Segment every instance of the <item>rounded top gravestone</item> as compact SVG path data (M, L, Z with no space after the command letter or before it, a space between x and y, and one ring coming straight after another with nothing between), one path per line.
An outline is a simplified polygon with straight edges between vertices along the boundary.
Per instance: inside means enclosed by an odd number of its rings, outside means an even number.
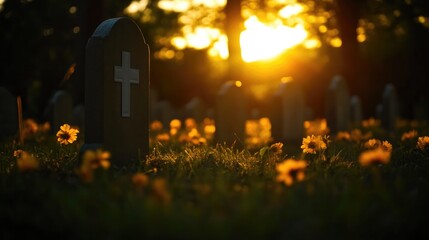
M244 138L245 122L247 118L246 113L246 102L243 89L242 90L241 82L237 81L236 82L230 81L222 85L220 89L217 94L216 105L216 115L215 119L216 129L216 141L220 143L232 144L237 141L244 142Z
M344 131L349 130L350 120L350 97L346 81L342 76L336 74L333 78L330 84L327 92L326 101L326 115L328 126L332 133L336 133L339 131Z
M18 118L17 101L15 97L6 89L0 86L0 139L10 137L18 133Z
M271 113L272 127L272 136L278 141L285 141L299 143L304 136L304 122L305 106L304 93L300 84L294 80L280 83L278 90L274 94L272 107L274 108Z
M113 164L122 164L144 158L148 152L149 134L149 49L139 27L130 18L113 18L102 22L88 41L86 49L85 84L85 148L92 148L101 147L111 152Z

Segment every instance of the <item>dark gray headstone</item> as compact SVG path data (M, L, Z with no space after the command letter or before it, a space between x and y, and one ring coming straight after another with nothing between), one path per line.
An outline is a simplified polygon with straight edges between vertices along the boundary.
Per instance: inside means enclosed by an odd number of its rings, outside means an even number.
M327 123L329 128L333 134L337 133L339 131L344 131L349 130L350 120L350 98L348 88L346 82L342 76L336 75L332 80L328 88L326 99L326 113Z
M193 98L185 105L185 114L187 118L192 118L196 120L198 122L202 122L202 121L204 118L206 113L205 112L206 110L204 102L199 98L197 97Z
M176 119L181 119L181 117L178 112L166 99L155 104L155 114L154 119L157 120L161 121L164 126L169 126L171 120Z
M72 125L78 127L81 134L83 134L85 131L85 107L82 105L77 105L73 110L72 121Z
M247 119L246 112L246 103L245 99L244 92L241 86L237 86L234 82L230 81L225 83L221 88L217 94L216 105L215 119L216 131L216 141L220 143L232 144L232 143L236 142L240 143L245 141L244 137L245 123Z
M379 103L379 104L376 105L375 114L375 119L380 120L381 120L383 112L383 105Z
M45 116L49 121L51 125L51 132L56 133L60 128L64 124L72 124L73 102L71 95L67 92L63 90L60 90L55 93L51 99L45 112Z
M302 89L298 82L292 80L288 82L282 82L279 87L278 91L274 95L274 100L272 114L273 114L272 121L272 137L278 141L290 141L297 142L301 141L304 136L304 125L305 107L304 94Z
M351 97L350 102L350 108L351 118L351 122L356 126L362 123L363 117L362 110L362 106L360 98L357 96L355 95Z
M413 111L415 121L416 120L429 120L429 96L424 96L424 95L419 97L419 101L413 106Z
M0 86L0 139L3 139L12 136L16 135L18 132L18 120L17 99L6 89Z
M85 148L92 148L101 147L111 152L111 159L114 164L125 164L144 158L148 154L149 136L149 48L138 26L130 18L113 18L102 22L97 28L89 40L86 47L85 100Z
M399 112L398 100L396 90L393 84L387 84L385 87L382 98L382 104L381 123L382 127L390 131L394 129L396 127L396 123L398 118Z

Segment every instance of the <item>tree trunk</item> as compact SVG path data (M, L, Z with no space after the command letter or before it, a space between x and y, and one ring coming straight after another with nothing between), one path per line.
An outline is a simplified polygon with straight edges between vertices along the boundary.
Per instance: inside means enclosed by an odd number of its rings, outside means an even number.
M342 60L341 73L347 81L350 93L353 94L361 94L364 87L364 77L362 74L362 68L361 57L359 51L359 45L357 38L356 30L358 26L359 16L359 7L363 3L355 0L337 0L337 8L336 10L340 35L342 40L341 53Z
M243 20L241 16L241 1L235 0L228 0L225 8L226 18L226 33L228 38L229 60L228 73L227 80L240 80L241 78L242 64L240 42L240 34L243 28Z

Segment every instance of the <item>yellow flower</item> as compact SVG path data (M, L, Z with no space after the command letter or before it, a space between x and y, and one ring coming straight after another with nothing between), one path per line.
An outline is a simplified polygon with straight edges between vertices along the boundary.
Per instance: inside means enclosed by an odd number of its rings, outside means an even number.
M336 138L338 140L344 140L348 141L351 140L351 136L349 132L345 131L341 131L337 133Z
M177 130L181 128L181 121L178 119L174 119L170 121L170 128L173 129L177 129Z
M387 141L383 141L381 144L380 148L385 151L390 152L392 152L392 145Z
M304 121L304 127L307 135L324 135L328 134L330 130L329 130L326 119L317 119L313 121Z
M14 150L14 155L17 159L17 165L19 170L22 171L30 171L35 170L39 168L39 161L32 155L25 151L21 150L16 150L15 152Z
M384 151L391 152L392 152L392 145L387 141L381 141L377 139L369 139L366 143L365 141L364 147L370 150L374 150L379 148Z
M148 185L149 181L149 177L143 173L140 172L133 175L132 180L133 184L138 187L144 187Z
M301 160L288 159L284 161L283 162L276 165L276 170L278 174L276 178L278 182L283 182L288 186L292 185L294 181L303 181L305 178L305 170L307 165L305 161Z
M186 120L185 118L185 126L188 131L193 129L197 127L197 124L195 119L191 118L187 118Z
M163 125L162 122L161 122L157 120L153 121L152 121L150 125L151 132L152 131L160 131L163 129Z
M370 139L364 144L365 148L370 149L374 149L378 148L381 144L381 141L377 139L372 138L374 139Z
M171 128L170 131L170 135L173 136L177 135L178 131L178 129L176 128Z
M23 125L22 134L24 139L26 139L35 134L38 130L38 124L32 119L27 119L23 121Z
M191 138L199 138L200 136L200 135L197 129L196 128L192 128L188 133L188 136Z
M391 153L380 148L378 148L374 150L370 150L362 152L359 157L359 162L361 165L362 166L369 166L373 164L382 163L380 164L385 164L389 163L391 155Z
M110 166L110 153L99 149L95 150L97 151L89 150L85 151L83 156L82 163L78 171L79 175L81 176L83 180L88 182L92 181L93 177L93 174L94 170L99 168L108 169Z
M209 137L213 136L216 130L215 126L213 125L207 125L205 126L204 127L204 134L208 137Z
M362 125L367 128L371 127L375 127L380 125L380 121L373 118L369 118L371 119L364 120L362 121Z
M160 133L162 134L158 134L156 137L156 139L160 142L168 142L170 139L170 135L167 133Z
M423 136L425 137L419 137L417 143L417 148L421 149L423 151L428 149L429 147L429 137L427 136Z
M364 134L362 132L360 129L355 129L351 131L351 140L356 141L354 142L359 142L363 140L366 140L372 137L372 133L370 132L368 132Z
M71 126L67 124L63 124L65 125L62 125L56 135L57 136L57 140L60 144L64 144L66 145L70 143L72 143L77 140L77 133L79 133L80 132L76 129L69 127Z
M401 141L403 141L415 138L418 136L418 132L415 130L411 130L411 131L403 133L401 137Z
M303 149L303 152L306 153L312 154L316 154L317 151L319 151L323 150L327 148L327 146L322 137L323 136L317 135L319 136L310 135L312 136L308 136L305 138L303 138L301 149Z
M283 143L279 142L275 143L270 146L271 153L272 151L273 153L278 155L282 154Z

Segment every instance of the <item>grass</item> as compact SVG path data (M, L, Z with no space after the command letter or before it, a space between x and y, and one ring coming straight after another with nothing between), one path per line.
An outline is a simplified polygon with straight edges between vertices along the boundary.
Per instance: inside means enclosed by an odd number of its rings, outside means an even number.
M65 146L59 145L52 136L30 140L24 146L9 140L2 144L0 156L0 236L3 240L21 237L48 237L82 239L106 238L111 239L144 238L207 239L336 239L399 238L412 239L429 237L426 226L429 221L429 152L417 149L414 142L404 142L400 140L401 128L395 135L386 135L382 130L374 129L375 137L389 140L393 146L391 161L386 165L376 165L366 168L359 165L358 158L362 148L362 142L340 141L333 139L325 153L327 161L308 155L302 156L308 163L305 180L289 186L276 181L276 165L291 156L302 157L299 148L292 152L286 151L278 154L263 146L251 149L243 149L235 146L178 144L169 142L152 144L150 156L131 166L124 168L111 167L107 170L97 169L93 181L89 182L82 181L76 171L79 166L78 151L82 141ZM13 154L19 148L34 154L40 163L38 170L25 172L19 171ZM143 172L149 179L148 184L137 184L132 181L135 172ZM426 125L418 131L425 134ZM283 149L289 149L286 142Z

